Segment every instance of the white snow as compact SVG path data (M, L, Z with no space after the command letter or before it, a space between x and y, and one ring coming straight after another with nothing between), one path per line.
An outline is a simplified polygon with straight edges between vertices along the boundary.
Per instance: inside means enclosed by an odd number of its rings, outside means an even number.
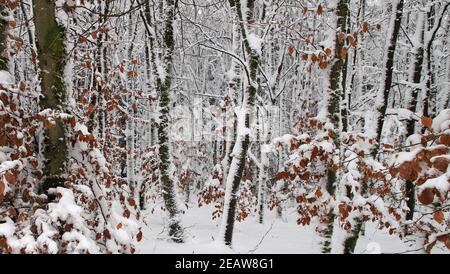
M418 187L420 192L428 188L435 188L441 193L445 193L450 190L450 184L449 180L450 176L447 175L450 174L450 171L446 172L448 173L435 178L429 179L423 184Z
M286 146L290 145L291 140L297 138L293 135L289 134L282 135L284 136L274 138L272 142L273 142L276 147L278 147L280 145Z
M252 49L253 50L259 54L257 55L261 55L261 53L262 39L254 33L250 33L247 38L249 45Z
M6 84L8 85L16 83L14 78L9 72L2 70L0 72L0 84Z
M79 131L84 135L89 135L89 132L86 126L82 124L78 123L77 122L74 128L75 131Z
M395 156L392 161L394 165L399 165L405 162L408 162L414 160L415 156L423 150L423 148L421 147L417 147L419 148L416 148L410 152L401 152L395 155Z
M237 125L238 125L237 132L238 135L243 136L250 134L250 129L245 126L245 123L247 111L245 108L238 107L234 109L238 120Z
M448 122L450 119L450 109L446 109L442 111L433 119L432 127L433 129L436 133L439 132L443 131L449 128L449 124Z
M411 134L406 140L406 146L410 146L410 149L419 147L420 145L421 147L421 143L422 135L420 134Z
M61 187L57 187L56 189L50 189L48 193L54 193L54 194L58 193L62 195L58 202L49 204L49 215L52 219L53 222L57 222L58 220L67 221L75 225L73 226L81 225L84 221L80 218L81 212L82 214L83 209L75 203L75 199L72 191L69 189Z
M200 208L194 207L189 209L182 220L185 225L188 238L186 243L180 244L166 241L164 231L165 221L162 212L155 210L154 214L150 214L144 219L143 228L143 240L139 243L138 252L149 254L167 254L171 253L182 254L199 254L234 253L247 254L251 253L260 254L297 254L320 253L320 243L321 239L314 230L314 225L304 227L296 224L297 213L294 208L287 212L287 222L283 222L276 217L275 211L266 210L266 219L264 224L257 223L257 219L251 216L242 222L236 222L233 240L233 250L216 241L219 220L211 220L211 211L214 210L213 206L204 206ZM366 254L374 252L371 248L375 245L380 248L380 253L392 253L403 252L406 248L404 242L397 237L389 235L387 231L377 229L375 223L367 222L365 234L360 237L355 249L356 254ZM443 252L437 249L432 252Z
M88 250L90 254L94 254L99 253L99 249L92 239L88 238L84 235L78 231L72 230L73 231L65 232L62 237L62 240L69 243L67 247L69 250L73 250L73 253L83 253Z
M11 170L17 167L18 165L19 167L23 164L18 160L13 160L15 161L7 161L0 164L0 175L9 170Z
M3 223L0 223L0 236L5 236L3 237L8 238L10 237L14 234L15 230L15 227L13 221L8 217L7 217L3 220L7 222Z

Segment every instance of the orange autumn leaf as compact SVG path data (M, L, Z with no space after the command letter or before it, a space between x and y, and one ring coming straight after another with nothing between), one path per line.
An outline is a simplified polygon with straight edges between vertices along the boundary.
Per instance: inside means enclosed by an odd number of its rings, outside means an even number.
M294 46L293 45L289 45L287 50L289 55L293 56L292 55L294 54L295 50Z
M136 236L138 242L140 242L142 239L142 235L143 237L142 231L139 231Z
M341 58L344 59L345 59L347 55L348 49L347 47L343 47L341 50Z
M4 198L5 184L4 185L3 180L0 179L0 206L2 203Z
M433 217L436 222L441 223L442 223L444 219L444 215L442 211L438 211L434 213Z
M15 183L17 178L13 172L9 171L4 174L5 178L8 183L9 184L13 184Z
M13 21L9 21L8 24L11 28L16 28L17 24L15 20L11 20Z
M275 177L278 180L282 180L289 179L291 178L291 174L288 172L283 171L278 173L277 173Z
M316 12L319 16L323 14L323 8L322 4L319 4L319 5Z
M434 189L426 188L428 189L423 190L418 197L419 202L425 205L431 204L432 203L434 199L434 195L435 193Z
M370 28L370 24L369 23L365 21L366 22L363 22L362 26L363 32L369 32Z
M19 90L23 92L24 90L25 92L26 87L25 83L22 81L19 83Z
M422 126L423 124L428 130L432 131L432 124L433 120L431 118L424 116L422 116L421 119Z

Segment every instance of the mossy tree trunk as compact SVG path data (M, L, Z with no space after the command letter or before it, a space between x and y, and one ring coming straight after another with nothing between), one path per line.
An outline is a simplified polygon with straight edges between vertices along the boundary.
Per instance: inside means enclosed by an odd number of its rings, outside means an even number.
M158 137L159 153L159 162L160 182L162 186L162 194L166 209L169 215L169 237L175 242L181 243L184 242L184 234L180 219L180 211L178 207L175 182L171 173L171 162L169 142L169 130L170 94L172 71L173 53L175 44L174 37L174 24L177 1L171 0L164 1L164 8L160 10L163 14L164 26L162 41L164 47L161 61L157 61L158 56L155 47L155 38L151 29L151 17L149 1L145 1L143 18L150 48L150 56L156 81L155 85L159 95L159 106L160 110L159 117ZM162 76L156 64L164 64L164 72Z
M262 138L263 124L263 120L260 116L260 108L257 108L256 125L257 123L257 138L256 142L258 146L258 154L260 162L257 167L258 173L257 172L258 182L257 200L258 222L263 225L264 219L265 199L266 185L267 181L266 174L266 167L267 157L266 152L263 147L265 145L265 141Z
M64 73L66 53L64 45L64 30L57 24L55 13L55 5L53 0L39 0L34 2L34 20L38 49L38 55L41 83L40 82L41 90L43 96L40 101L40 105L41 109L50 109L60 111L64 109L65 99L66 94L64 82ZM65 130L63 123L56 119L56 125L50 128L46 129L43 152L45 159L45 163L44 174L46 178L43 185L44 189L60 184L63 180L64 167L67 159L67 148Z
M343 82L343 73L345 69L345 60L346 56L342 56L342 50L345 45L345 40L338 39L339 34L337 31L335 39L334 60L329 73L329 85L327 90L329 98L327 104L328 119L333 126L336 133L333 138L336 149L339 149L340 138L339 133L342 124L347 124L347 121L343 122L342 118L346 119L346 115L341 115L346 112L341 112L341 101L344 96L342 84ZM333 234L335 215L332 208L328 214L328 218L325 231L324 232L324 240L322 244L322 253L331 253L331 238ZM336 28L341 31L346 31L348 8L348 0L341 0L337 3L336 16ZM330 168L327 172L327 182L326 189L330 195L334 195L337 181L337 175L335 170Z

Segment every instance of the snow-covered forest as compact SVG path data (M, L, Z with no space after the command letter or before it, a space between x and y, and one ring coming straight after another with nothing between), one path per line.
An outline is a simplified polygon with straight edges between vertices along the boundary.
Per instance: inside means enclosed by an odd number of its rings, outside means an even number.
M0 253L389 253L450 253L450 0L70 0L0 0Z

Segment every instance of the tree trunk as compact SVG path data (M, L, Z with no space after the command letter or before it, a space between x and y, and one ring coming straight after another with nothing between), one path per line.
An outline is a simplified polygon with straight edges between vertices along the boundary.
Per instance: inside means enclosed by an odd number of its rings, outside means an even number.
M447 32L447 39L446 44L447 48L447 52L446 77L446 82L444 82L443 89L445 91L449 91L450 89L450 56L449 52L450 46L450 36L448 33L450 33L450 18L447 18L447 20L445 30ZM445 96L444 101L442 105L442 109L450 108L450 96ZM447 94L446 92L443 94Z
M436 104L435 99L437 99L432 96L437 92L433 90L433 84L434 80L432 68L432 46L435 39L438 31L442 24L442 21L450 4L449 2L443 6L438 19L436 23L432 16L435 13L430 10L428 19L430 24L429 29L430 33L429 37L426 42L426 50L425 54L426 64L425 82L423 96L423 115L427 117L434 117L436 109Z
M94 106L94 109L88 117L88 121L87 125L89 132L94 134L99 138L97 139L102 139L104 135L103 128L104 130L105 106L105 100L103 94L104 83L106 83L107 56L108 47L103 43L108 39L108 34L106 33L99 32L97 42L95 56L96 54L96 61L97 65L94 72L94 79L96 78L95 73L100 73L102 81L98 82L94 81L93 85L95 85L95 89L92 95L90 103ZM109 11L109 1L105 1L103 4L101 0L97 1L98 8L98 12L102 14L99 19L99 26L105 23L107 19L107 15Z
M418 14L417 27L415 37L415 42L416 42L413 62L410 73L409 80L413 85L410 95L407 99L406 106L408 110L414 113L416 112L417 103L418 101L419 87L421 80L423 63L424 59L424 33L425 29L424 20L424 15L422 12ZM406 220L412 220L414 215L415 203L415 186L413 181L407 180L405 184L405 192L408 199L407 204L409 211L406 216ZM415 119L411 119L407 121L406 127L407 131L406 137L415 133Z
M257 201L258 221L261 225L264 221L265 196L266 186L266 165L267 159L266 152L264 149L265 142L262 138L262 119L260 116L260 110L258 107L257 112L257 137L258 155L260 160L260 164L258 167L258 184Z
M156 89L159 95L159 105L160 111L158 132L159 160L160 182L162 186L162 194L166 209L169 216L169 237L175 242L180 243L184 242L184 233L181 225L180 214L177 201L176 185L171 172L171 163L168 128L169 129L170 94L172 70L173 54L175 42L174 39L174 30L173 26L175 17L176 3L174 0L166 0L163 11L164 21L163 42L164 48L162 49L163 53L161 62L157 62L157 57L155 46L155 38L150 28L151 18L149 2L145 1L145 10L143 18L149 42L151 59L156 80ZM161 74L156 64L164 64L164 75Z
M395 51L397 45L397 41L399 34L403 12L403 8L404 0L398 0L395 6L394 11L394 15L391 21L388 37L389 44L388 46L386 59L382 76L383 81L380 90L378 91L376 105L375 128L376 132L375 139L376 141L375 148L372 152L372 156L375 158L379 150L382 135L382 131L384 123L392 81Z
M253 109L257 90L256 85L256 80L257 70L259 63L259 55L250 46L248 39L247 41L248 34L244 24L240 0L229 0L232 11L236 12L239 19L240 28L246 54L247 53L249 74L248 84L245 92L242 104L239 111L244 112L238 115L237 126L237 135L235 144L231 155L232 159L226 179L226 184L223 215L219 234L219 238L224 241L225 245L231 246L234 226L237 200L237 194L244 169L250 141L248 130L250 124L250 116L249 112ZM251 2L255 2L252 0L246 3L251 7ZM243 127L247 130L241 130Z
M40 101L40 105L41 109L50 109L60 111L64 109L66 93L64 81L64 71L66 54L64 44L64 31L58 24L56 20L54 1L48 0L40 0L34 2L34 19L38 50L38 55L41 83L41 90L43 97ZM45 158L45 163L44 174L46 177L42 186L44 190L50 187L54 187L62 183L63 179L62 176L67 158L67 148L64 124L57 119L56 125L45 130L45 136L43 154Z
M329 79L328 94L327 111L328 115L327 118L331 123L336 133L333 137L336 149L339 149L340 138L339 133L343 121L342 120L340 104L343 97L343 89L342 85L343 81L343 73L345 68L344 64L346 56L341 56L342 49L345 45L345 40L338 39L339 33L335 33L335 39L334 60L330 70ZM322 253L331 253L331 238L333 233L335 216L333 208L328 214L328 219L326 224L326 228L324 232L324 240L322 244ZM336 28L344 33L346 29L348 10L348 0L341 0L337 3L336 16ZM326 188L330 195L334 195L335 193L337 178L336 170L329 169L327 172L327 183Z
M241 71L240 64L233 57L230 66L230 74L227 91L227 96L229 96L231 106L230 107L234 121L233 123L232 132L227 132L225 147L225 157L222 162L223 168L223 172L224 178L226 178L232 158L231 155L235 142L236 138L236 130L237 126L236 124L237 118L234 112L234 108L237 104L240 88L241 90ZM239 21L237 13L235 11L235 6L231 6L232 32L232 41L231 50L234 54L238 54L241 48L241 38ZM226 120L228 117L227 112L226 114Z
M361 215L353 216L353 219L355 224L350 231L345 233L343 245L343 254L353 254L360 234L364 226L364 222ZM358 11L357 24L360 24L361 20L361 13L364 13L365 5L365 1L362 1ZM350 98L351 94L345 94L346 96L342 99L346 101L343 105L349 108L350 104ZM362 196L366 195L367 189L367 185L363 184L361 190L361 194ZM346 196L350 199L352 199L351 192L347 185ZM357 53L357 49L355 49L353 59L353 66L355 66ZM343 117L343 130L344 132L348 123ZM354 70L352 73L351 87L353 87L353 83L355 74ZM345 82L343 83L344 93L346 92L345 86ZM346 59L346 67L348 64L348 59Z

